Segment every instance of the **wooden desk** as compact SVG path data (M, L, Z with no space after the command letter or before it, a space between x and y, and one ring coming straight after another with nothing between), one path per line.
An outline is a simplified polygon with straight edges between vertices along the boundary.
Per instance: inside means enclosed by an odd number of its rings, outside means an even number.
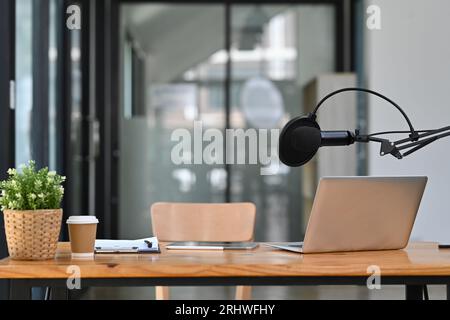
M406 298L421 298L422 286L426 284L447 284L447 293L450 283L450 249L439 249L435 243L413 243L403 250L341 253L313 254L305 255L277 250L261 245L256 250L242 251L195 251L165 250L163 243L161 254L132 254L96 255L94 260L71 260L69 243L60 243L56 259L44 261L15 261L8 258L0 260L0 279L9 279L11 286L11 298L30 298L30 287L45 286L55 288L55 292L66 292L66 280L71 274L67 272L69 266L74 265L79 266L81 274L81 287L100 286L148 286L219 285L366 285L369 276L368 267L374 264L381 269L381 285L396 284L406 285Z

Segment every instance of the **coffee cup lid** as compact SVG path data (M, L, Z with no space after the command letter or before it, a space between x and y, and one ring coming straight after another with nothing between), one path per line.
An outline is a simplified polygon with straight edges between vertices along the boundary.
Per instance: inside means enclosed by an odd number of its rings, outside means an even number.
M66 223L69 224L90 224L97 223L99 222L97 218L94 216L84 215L80 215L78 216L71 216L67 219Z

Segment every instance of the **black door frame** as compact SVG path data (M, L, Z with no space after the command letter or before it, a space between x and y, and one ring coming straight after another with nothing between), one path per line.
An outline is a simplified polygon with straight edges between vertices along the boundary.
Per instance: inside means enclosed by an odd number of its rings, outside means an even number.
M2 67L2 72L0 72L0 137L1 141L0 146L0 180L7 178L7 169L14 166L15 158L15 152L14 148L15 140L15 128L14 103L11 99L14 87L15 73L15 38L14 34L15 30L15 0L2 0L0 4L0 64ZM0 258L7 256L7 251L5 233L3 221L3 214L0 214ZM9 291L8 282L3 279L0 283L0 299L7 299Z
M64 221L69 215L89 213L89 195L92 190L89 185L90 177L89 165L90 157L90 128L89 124L90 114L90 95L92 94L90 76L91 67L90 48L90 9L95 1L81 0L75 2L70 0L58 0L56 4L57 16L57 22L56 29L58 58L57 63L57 90L56 101L57 134L56 138L57 158L57 170L67 177L65 185L65 196L62 204ZM72 37L72 32L80 32L80 63L81 69L80 134L81 149L77 155L73 149L73 125L72 121L73 105L73 76L71 52L73 48ZM71 30L65 25L69 15L66 11L69 6L74 4L79 5L81 12L81 30ZM76 157L80 163L80 172L75 171L72 165ZM68 240L67 228L62 227L62 240ZM73 175L78 175L80 184L75 186ZM74 200L70 194L78 194L81 196ZM74 201L79 201L76 206L81 209L76 211Z
M95 185L96 200L95 207L96 215L102 223L99 224L98 235L105 238L116 238L118 234L118 197L119 143L119 91L119 54L118 50L119 18L119 0L96 0L93 8L95 20L94 33L90 35L95 37L95 83L96 93L95 98L96 114L99 124L99 155L96 160Z
M35 160L38 167L43 167L49 165L49 94L49 23L49 15L50 5L49 0L32 1L32 69L33 87L31 119L31 151L31 158Z

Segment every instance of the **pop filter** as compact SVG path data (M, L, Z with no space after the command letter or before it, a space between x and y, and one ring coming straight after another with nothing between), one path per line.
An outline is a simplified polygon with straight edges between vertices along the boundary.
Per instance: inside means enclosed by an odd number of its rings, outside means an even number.
M321 131L320 127L316 121L309 117L298 117L289 121L284 127L281 132L279 140L279 156L281 161L285 164L292 167L297 167L302 165L312 159L321 145Z

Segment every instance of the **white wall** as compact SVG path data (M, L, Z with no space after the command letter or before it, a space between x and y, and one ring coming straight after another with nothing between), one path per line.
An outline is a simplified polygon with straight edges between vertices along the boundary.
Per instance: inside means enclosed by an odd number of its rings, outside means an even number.
M370 4L380 5L381 11L381 30L364 30L365 40L364 48L365 54L365 78L367 87L384 93L403 107L416 127L426 129L450 125L450 22L449 18L450 8L450 0L377 0L366 2L364 9ZM450 243L450 136L433 144L401 161L389 156L379 157L379 146L375 144L371 145L369 153L369 173L373 175L425 175L429 177L428 185L414 229L412 239L445 241ZM373 96L369 101L369 128L370 132L392 129L407 129L399 113L381 100Z

